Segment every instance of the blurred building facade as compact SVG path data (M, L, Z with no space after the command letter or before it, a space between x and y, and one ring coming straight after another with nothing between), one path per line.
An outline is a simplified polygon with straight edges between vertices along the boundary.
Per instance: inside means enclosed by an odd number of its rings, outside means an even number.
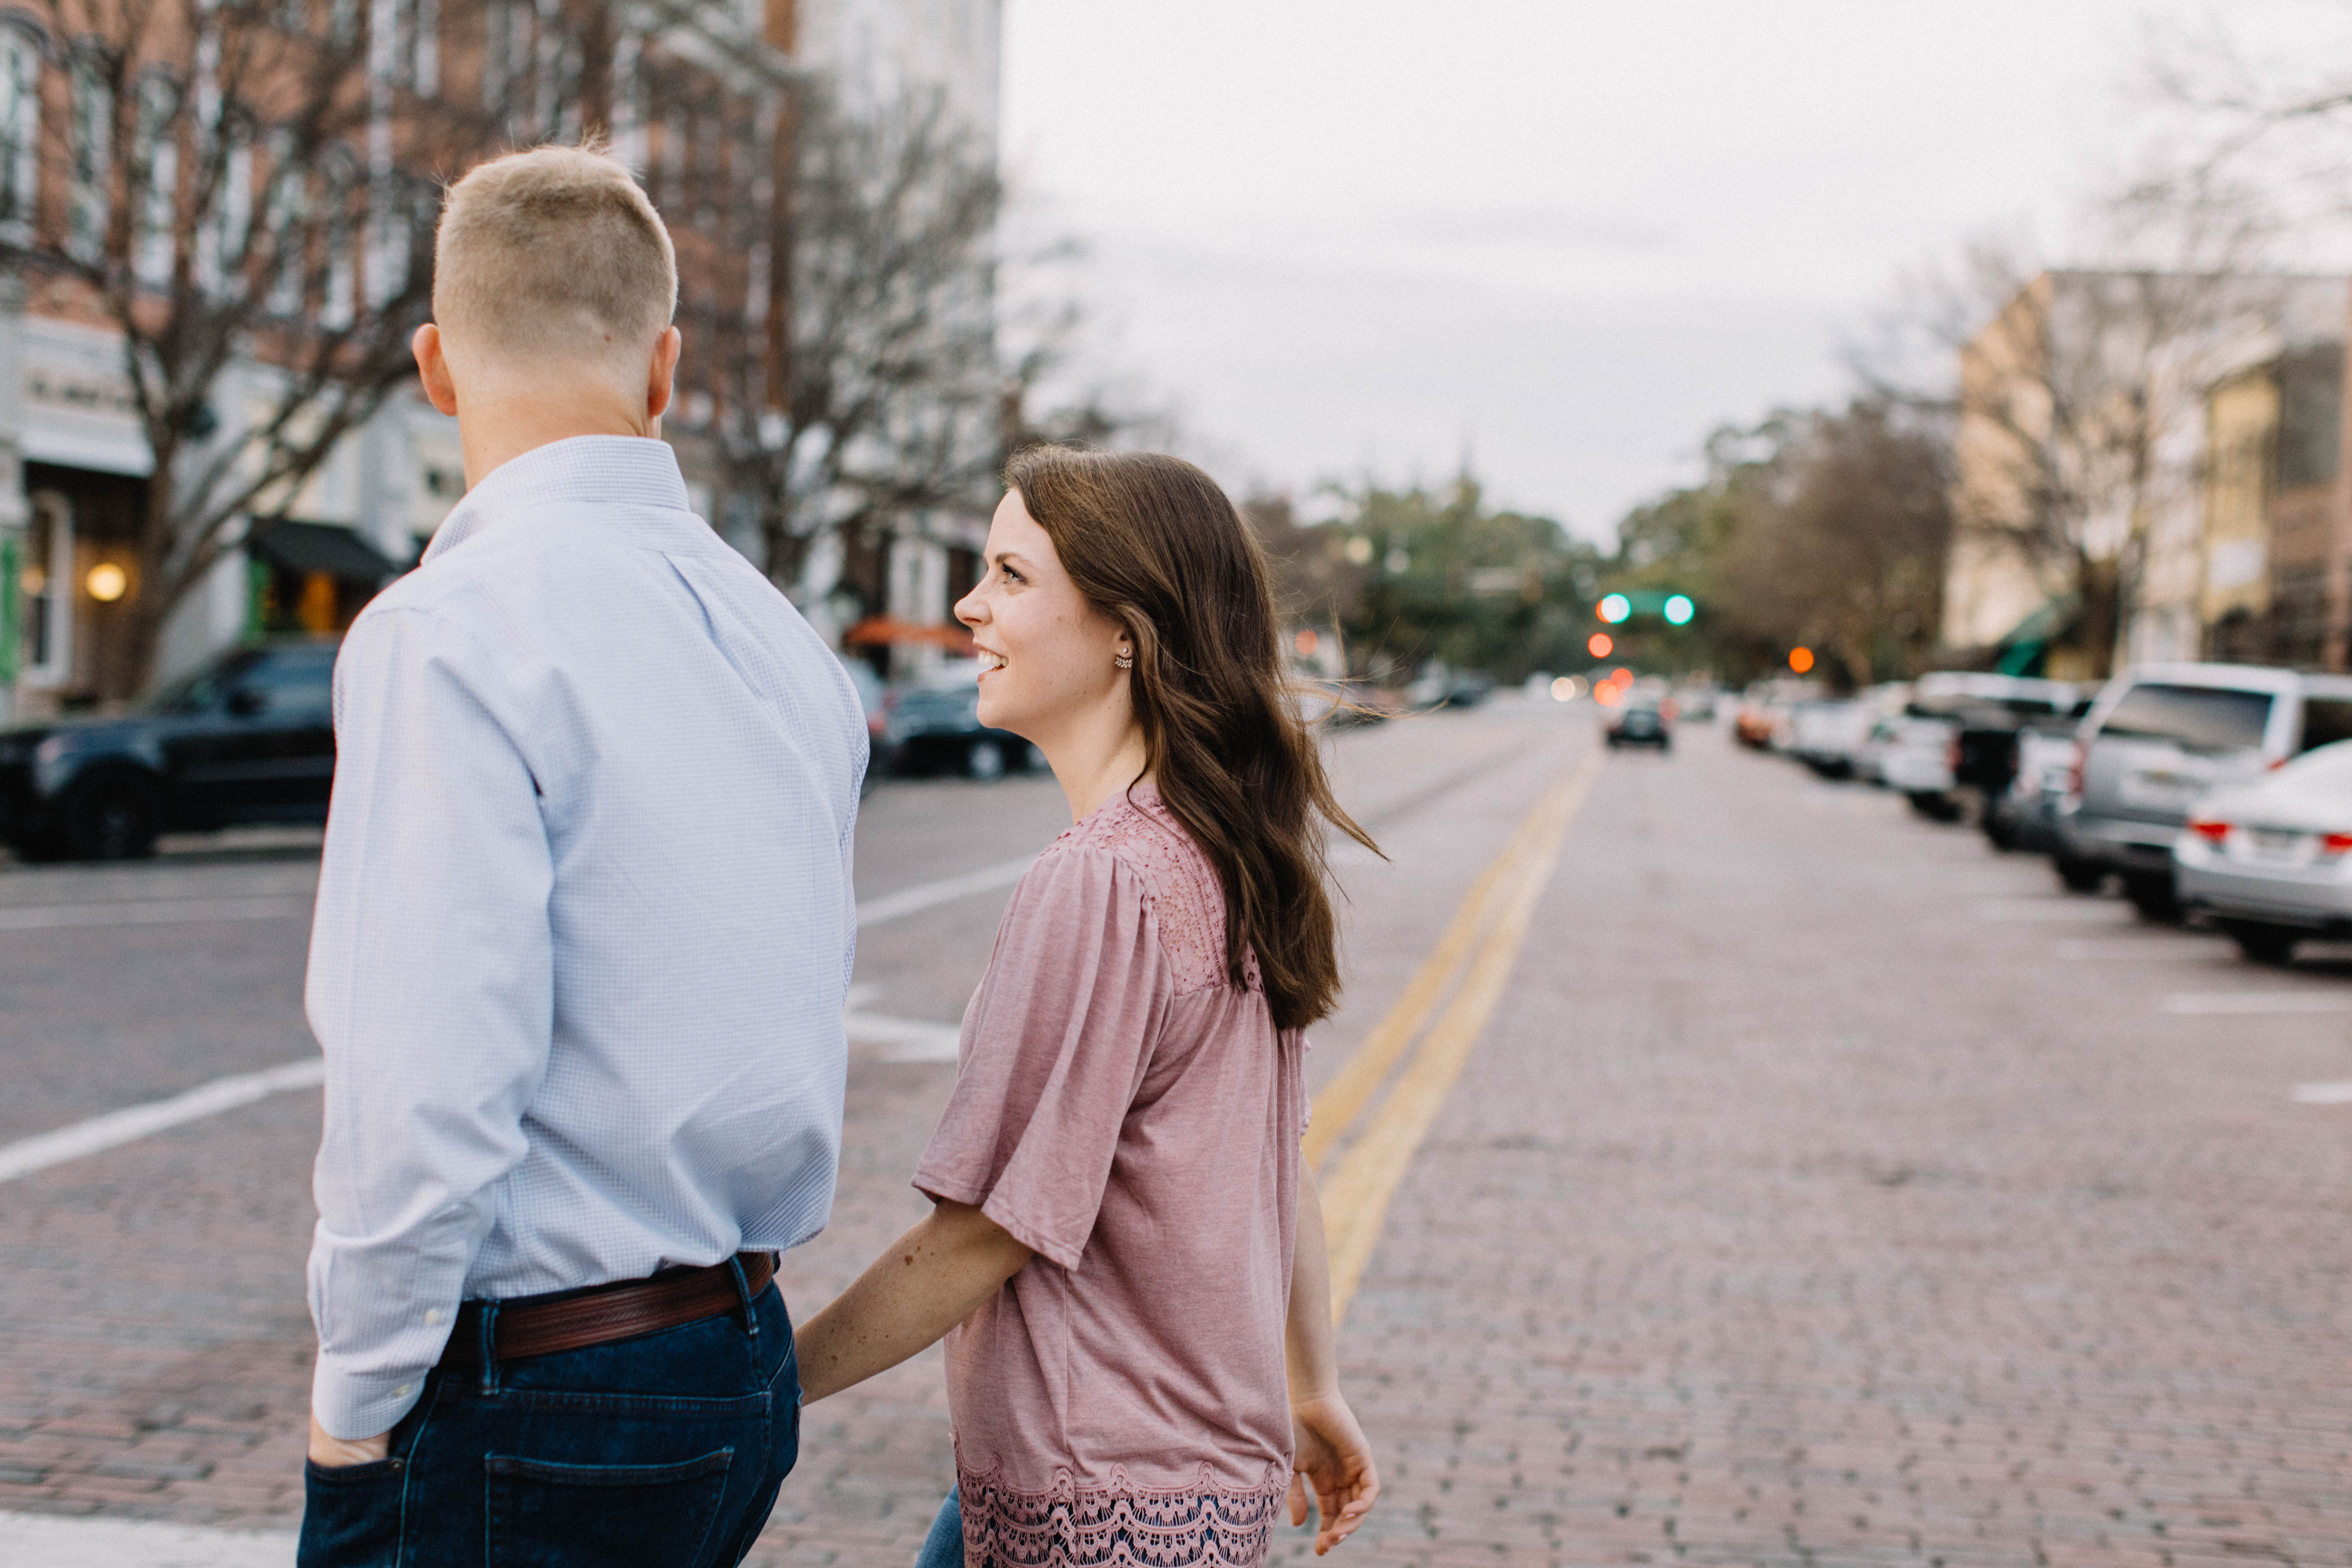
M772 259L743 222L763 211L790 148L789 97L795 80L822 72L855 100L929 83L992 156L997 127L1001 0L660 0L599 6L595 47L579 47L579 17L532 0L435 5L432 0L366 0L365 14L405 92L509 107L508 133L481 151L605 128L615 153L635 169L671 226L680 261L681 317L766 293ZM0 555L16 565L0 589L0 721L132 698L122 668L121 620L137 584L131 554L152 461L116 331L85 283L14 264L0 275ZM243 542L183 602L168 622L152 676L161 681L239 640L272 632L339 633L381 584L412 563L466 487L455 425L406 389L339 444L278 524L239 531ZM57 37L29 10L0 6L0 223L16 234L86 221L91 207L136 200L89 151L90 127L105 118L77 67L81 40ZM915 626L943 623L960 570L974 574L984 518L923 516L892 523L860 551L830 553L824 580L796 585L825 626L885 612ZM719 385L689 344L666 437L677 448L695 509L716 525L728 510L710 430ZM227 436L267 407L271 365L241 358L222 374L211 408ZM331 280L346 291L368 286L370 237L353 235ZM367 179L366 148L352 148L352 178Z
M2026 284L1963 350L1955 447L1955 535L1947 576L1944 639L1948 647L1988 653L2005 668L2079 679L2134 661L2225 658L2344 668L2352 626L2352 479L2345 473L2345 350L2352 283L2338 276L2213 278L2140 273L2048 272Z

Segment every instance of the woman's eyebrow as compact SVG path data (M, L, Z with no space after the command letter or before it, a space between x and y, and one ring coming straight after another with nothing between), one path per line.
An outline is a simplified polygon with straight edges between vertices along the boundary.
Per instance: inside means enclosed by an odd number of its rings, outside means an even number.
M1000 568L1008 564L1028 565L1025 560L1015 552L1004 551L997 553L992 560L992 564Z

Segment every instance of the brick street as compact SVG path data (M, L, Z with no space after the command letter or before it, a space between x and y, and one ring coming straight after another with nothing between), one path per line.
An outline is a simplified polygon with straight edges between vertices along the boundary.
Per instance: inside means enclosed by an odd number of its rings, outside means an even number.
M2137 924L2120 901L2065 897L2039 860L1995 856L1973 832L1916 820L1895 796L1819 780L1693 726L1672 756L1612 756L1574 820L1498 1007L1405 1172L1340 1334L1344 1375L1382 1459L1386 1494L1341 1561L1438 1564L2352 1564L2352 1378L2344 1351L2352 1105L2296 1103L2295 1086L2352 1079L2352 1014L2249 1009L2352 989L2352 954L2316 945L2291 973L2250 968L2220 938ZM289 1092L0 1184L0 1510L283 1533L296 1520L310 1345L301 1283L318 1094ZM266 908L306 893L316 863L299 845L239 851L194 844L145 867L0 871L0 911L173 899L246 901L238 917L0 931L0 1143L302 1055L302 921ZM1326 1082L1396 1000L1473 882L1538 798L1595 747L1591 710L1515 699L1341 735L1333 751L1348 799L1393 858L1336 857L1349 900L1347 1009L1316 1031L1316 1079ZM801 1458L754 1562L904 1568L950 1477L937 1352L808 1413ZM907 1180L953 1070L862 1041L855 1047L842 1192L831 1230L786 1261L788 1300L810 1311L922 1210ZM1051 780L886 784L861 826L859 884L866 899L1021 856L1067 823ZM941 903L865 933L857 1011L951 1023L986 957L1003 889ZM290 1562L285 1535L268 1533L236 1562Z

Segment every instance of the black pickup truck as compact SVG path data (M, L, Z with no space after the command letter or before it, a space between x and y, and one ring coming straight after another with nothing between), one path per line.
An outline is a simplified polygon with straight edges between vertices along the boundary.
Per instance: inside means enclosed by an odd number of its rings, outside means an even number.
M307 639L233 649L173 682L133 711L112 717L68 719L0 732L0 838L26 860L114 859L144 857L163 831L210 830L240 824L324 822L335 764L331 692L336 643Z

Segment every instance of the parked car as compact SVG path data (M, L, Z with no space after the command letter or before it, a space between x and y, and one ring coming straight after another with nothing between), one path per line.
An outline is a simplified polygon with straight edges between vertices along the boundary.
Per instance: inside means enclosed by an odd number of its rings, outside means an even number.
M2185 908L2205 914L2234 939L2246 957L2263 963L2288 963L2298 942L2313 936L2352 936L2352 741L2340 741L2312 750L2251 783L2216 791L2196 803L2172 850L2179 895Z
M1622 702L1604 710L1604 741L1611 750L1628 745L1652 745L1663 752L1671 750L1675 710L1671 700L1654 693L1636 691L1629 694Z
M1944 671L1920 676L1880 756L1881 781L1905 794L1915 810L1937 820L1955 821L1966 815L1970 800L1989 800L2006 787L2014 766L2013 733L2020 720L2068 711L2078 700L2072 684L1985 672Z
M1988 798L1982 826L1989 839L2000 849L2048 854L2059 844L2059 813L2067 792L2074 753L2074 734L2089 705L2087 699L2068 713L2030 717L2021 721L2013 735L2013 763L2008 785Z
M152 699L122 716L63 720L0 732L0 837L26 859L122 859L147 856L163 831L211 830L243 824L323 823L327 813L335 760L331 680L337 646L332 641L299 641L233 649L166 686Z
M2286 759L2352 735L2352 677L2315 675L2272 668L2210 663L2137 666L2109 682L2083 722L2053 863L2061 880L2075 890L2094 889L2111 873L2121 877L2126 897L2148 918L2169 918L2179 911L2173 848L2193 804L2212 791L2246 784Z
M838 656L858 695L868 731L869 755L861 784L861 796L871 793L888 761L890 746L887 724L888 688L868 662L856 657Z
M949 660L924 679L893 688L886 704L886 734L892 771L908 773L959 772L974 780L987 781L1042 766L1042 758L1023 737L982 725L978 715L977 660Z
M1493 692L1495 679L1484 671L1454 670L1433 660L1414 681L1407 686L1403 694L1406 704L1417 709L1473 708Z
M1734 719L1734 736L1740 743L1759 750L1773 748L1777 740L1785 740L1789 713L1797 702L1822 695L1818 682L1783 678L1755 682L1743 694Z
M1785 751L1822 777L1840 778L1849 776L1869 732L1871 713L1854 699L1808 699L1795 704L1790 711L1790 736Z

